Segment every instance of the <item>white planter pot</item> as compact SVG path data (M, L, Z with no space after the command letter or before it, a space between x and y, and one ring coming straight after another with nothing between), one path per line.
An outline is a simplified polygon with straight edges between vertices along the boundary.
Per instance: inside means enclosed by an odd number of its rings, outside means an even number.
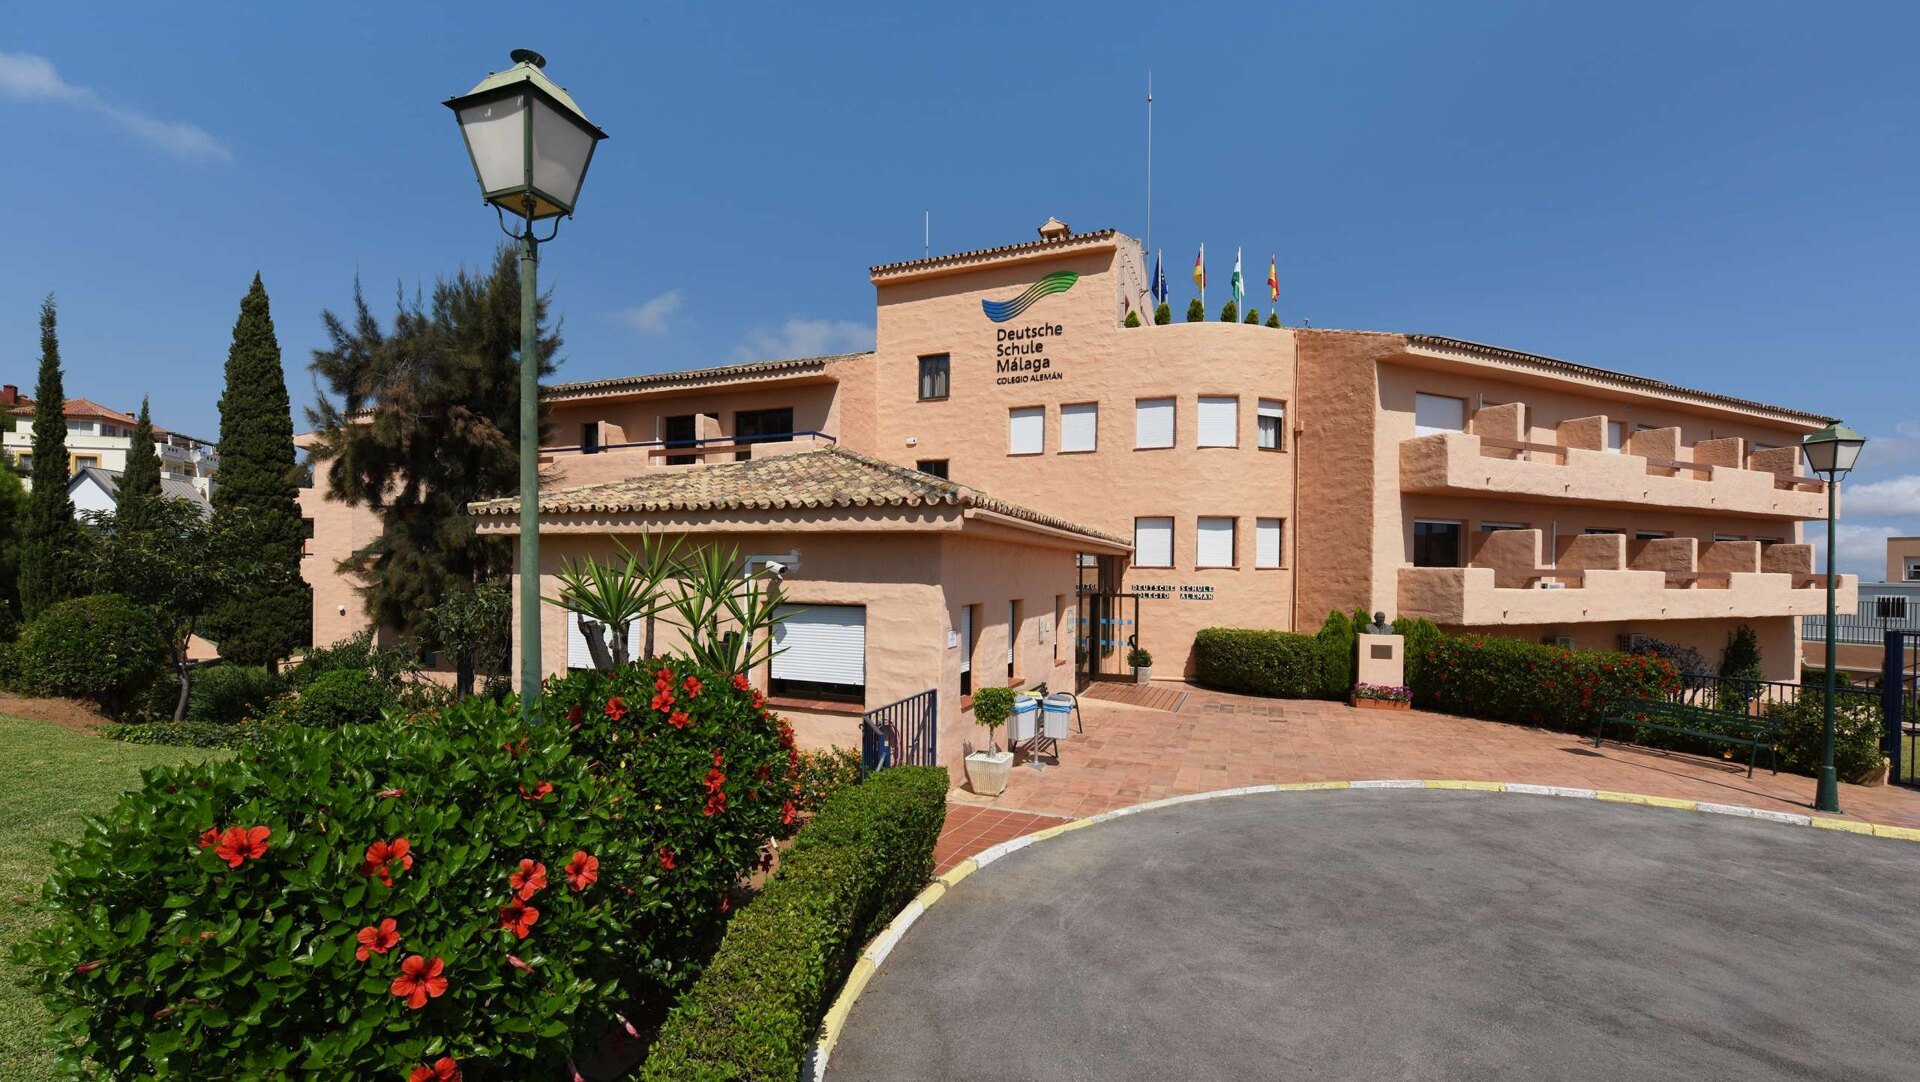
M1134 681L1138 684L1145 684L1150 682L1152 670L1150 665L1145 667L1137 667L1133 670L1134 676Z
M964 765L970 789L977 795L997 796L1005 790L1013 760L1013 753L1005 751L995 753L980 750L965 757Z

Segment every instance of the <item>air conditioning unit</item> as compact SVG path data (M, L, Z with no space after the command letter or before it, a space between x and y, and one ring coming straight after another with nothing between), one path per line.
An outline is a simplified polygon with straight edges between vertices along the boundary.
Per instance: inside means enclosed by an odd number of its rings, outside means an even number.
M1537 583L1539 589L1548 590L1563 590L1567 588L1565 583L1557 580L1542 580Z

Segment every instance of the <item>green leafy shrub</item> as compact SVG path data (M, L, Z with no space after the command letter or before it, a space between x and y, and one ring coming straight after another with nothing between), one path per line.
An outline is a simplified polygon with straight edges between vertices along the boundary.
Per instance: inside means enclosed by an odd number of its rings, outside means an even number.
M1715 702L1718 709L1743 713L1749 712L1753 702L1761 695L1764 676L1761 652L1757 635L1750 625L1742 623L1729 633L1718 672L1720 679L1716 688Z
M771 865L770 839L787 837L799 827L800 759L789 725L765 709L763 695L747 683L686 662L669 660L622 668L611 674L585 670L550 680L543 693L542 707L568 720L576 756L614 787L622 804L644 810L644 815L626 820L627 840L652 859L658 892L675 916L634 932L639 955L647 959L651 978L676 988L711 949L732 907L732 891L751 871Z
M1133 647L1128 650L1127 659L1128 666L1135 669L1150 668L1153 664L1153 656L1150 651L1140 647Z
M1836 775L1843 780L1856 782L1877 771L1884 757L1881 747L1885 729L1884 709L1877 693L1838 693L1835 698L1835 733L1834 762ZM1815 687L1803 687L1795 700L1769 703L1763 715L1778 726L1776 738L1782 766L1801 774L1817 775L1824 749L1825 684Z
M1353 615L1332 611L1315 637L1321 656L1321 678L1320 695L1330 699L1345 699L1356 681L1358 631L1370 622L1370 618L1359 612Z
M1321 693L1321 653L1314 637L1286 632L1244 629L1212 628L1197 632L1193 650L1195 678L1202 685L1228 691L1282 698L1308 698Z
M933 866L933 850L943 824L949 777L941 768L899 767L878 772L865 783L835 796L799 836L765 891L734 920L712 961L674 1009L652 1049L641 1078L643 1082L789 1082L799 1075L819 1023L863 944L897 914L927 882Z
M225 664L206 667L194 672L189 694L187 721L230 725L258 716L284 689L284 682L264 667Z
M1283 325L1278 316L1276 307L1269 315L1264 325L1269 328L1281 328Z
M307 686L294 703L288 720L296 724L328 729L377 721L396 703L389 691L363 671L347 669L326 673Z
M121 724L107 728L106 735L115 740L135 744L206 748L262 748L268 738L268 728L255 724L229 724L188 721L175 723L169 719L135 724Z
M1402 617L1393 622L1392 627L1403 639L1403 662L1405 683L1410 687L1417 685L1422 679L1426 656L1439 639L1442 633L1434 623L1425 619Z
M308 651L299 662L286 672L286 685L294 691L303 691L312 683L330 672L353 670L364 672L375 682L396 690L419 672L418 650L410 642L396 647L375 646L372 632L368 631L325 647L318 647Z
M635 989L634 972L647 958L629 929L646 927L656 906L652 855L634 849L614 791L568 743L564 725L527 726L500 705L476 700L428 721L286 731L266 750L217 762L154 770L76 845L57 847L46 892L52 922L15 953L50 1000L66 1060L77 1070L89 1059L110 1079L201 1080L307 1077L349 1080L400 1080L446 1056L470 1078L563 1078L569 1055L602 1039Z
M1129 310L1122 325L1127 328L1139 328L1142 324L1140 318L1137 312Z
M989 750L998 747L995 743L998 728L1005 724L1013 711L1015 694L1011 688L1001 687L982 687L973 692L973 711L975 722L989 730Z
M1260 321L1256 305L1247 307L1242 323L1249 325L1259 325Z
M861 782L860 756L858 750L836 745L825 750L800 750L797 782L801 791L795 803L802 813L815 814L829 799L845 789Z
M1172 312L1169 304L1163 301L1156 306L1154 314L1154 325L1169 325L1172 321Z
M1203 302L1198 298L1194 298L1189 305L1186 317L1186 322L1205 322L1205 312Z
M1512 638L1475 635L1443 635L1423 654L1419 681L1413 685L1415 705L1463 716L1589 733L1622 697L1663 698L1679 689L1679 675L1670 662L1652 656L1601 651L1572 651Z
M15 662L21 686L30 693L87 698L96 701L109 717L120 717L131 695L150 686L160 669L164 648L149 613L116 594L100 594L63 601L50 607L27 626L16 646Z
M1225 323L1239 323L1239 313L1237 301L1229 299L1224 304L1221 310L1219 320Z

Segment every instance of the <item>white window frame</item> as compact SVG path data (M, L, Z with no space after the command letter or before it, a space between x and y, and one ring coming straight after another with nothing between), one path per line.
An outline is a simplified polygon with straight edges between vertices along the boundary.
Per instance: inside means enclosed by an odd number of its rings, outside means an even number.
M1043 405L1009 408L1009 430L1008 456L1039 455L1045 453L1046 409Z
M1606 426L1605 443L1605 449L1607 453L1619 454L1624 452L1626 435L1625 428L1625 422L1617 421L1608 421Z
M1233 516L1197 516L1196 524L1195 568L1235 568L1237 553L1237 518ZM1224 523L1224 550L1221 535Z
M1286 447L1285 412L1285 403L1279 400L1261 399L1257 401L1256 424L1256 445L1259 450L1268 451L1284 451ZM1275 442L1271 447L1261 441L1263 423L1269 419L1275 420Z
M1136 430L1135 449L1164 449L1174 447L1177 437L1177 398L1163 397L1136 399ZM1164 409L1164 438L1160 436L1162 409Z
M1197 400L1196 445L1200 447L1217 447L1232 448L1238 446L1238 397L1226 395L1200 395Z
M1060 408L1061 426L1059 454L1096 452L1098 445L1098 425L1099 411L1097 402L1064 403Z
M778 606L775 611L780 618L774 629L774 643L780 650L770 662L769 677L779 680L792 680L860 688L863 698L867 678L866 643L867 607L863 605L798 604ZM817 631L818 642L794 641L803 627Z
M1280 568L1284 566L1285 519L1277 517L1261 517L1256 519L1254 567L1258 569Z
M1140 516L1135 518L1134 539L1134 568L1169 568L1173 567L1174 545L1174 518L1170 516ZM1143 542L1143 525L1163 532L1164 557L1160 560L1151 559L1153 546ZM1152 540L1151 535L1147 535L1148 541Z
M1460 397L1417 392L1415 396L1415 436L1424 436L1449 432L1465 432L1467 417L1467 400ZM1451 409L1446 404L1458 405L1459 423L1455 425L1444 423L1450 420ZM1436 411L1446 409L1450 416L1441 416ZM1423 404L1432 408L1422 410Z

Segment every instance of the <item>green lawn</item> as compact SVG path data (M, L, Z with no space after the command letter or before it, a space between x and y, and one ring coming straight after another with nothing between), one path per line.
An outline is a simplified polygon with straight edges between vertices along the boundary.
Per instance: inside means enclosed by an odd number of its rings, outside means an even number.
M108 811L120 793L138 784L141 769L225 752L125 744L43 723L0 716L0 744L11 764L8 784L0 787L0 1079L34 1082L59 1077L43 1042L48 1019L36 994L24 985L24 977L5 957L16 943L43 921L37 906L50 843L77 838L83 814Z

